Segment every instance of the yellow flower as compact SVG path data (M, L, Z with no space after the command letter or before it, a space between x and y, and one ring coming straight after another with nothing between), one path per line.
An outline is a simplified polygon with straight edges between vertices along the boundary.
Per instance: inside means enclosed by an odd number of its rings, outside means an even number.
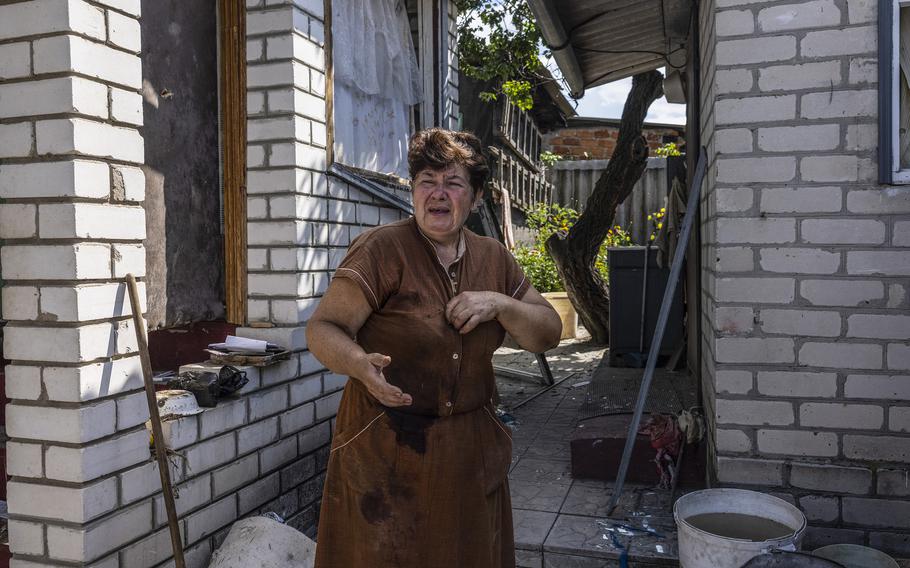
M650 241L651 239L652 241L655 240L656 236L655 235L651 235L650 237Z
M666 212L666 208L664 207L663 206L660 210L661 213L665 213Z
M653 219L653 215L651 214L649 214L647 218L648 220L652 220Z
M663 225L661 224L663 223L658 223L657 226L658 229L661 229Z

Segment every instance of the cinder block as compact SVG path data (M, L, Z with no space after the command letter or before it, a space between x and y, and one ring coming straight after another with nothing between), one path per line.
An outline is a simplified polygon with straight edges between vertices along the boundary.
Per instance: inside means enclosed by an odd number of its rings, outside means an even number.
M36 123L37 154L77 154L105 158L111 158L136 163L144 163L144 146L142 137L137 130L79 118L66 118L40 121Z
M198 414L200 439L205 439L237 429L247 423L247 402L245 398L233 400L221 400L215 408L206 408L202 414Z
M6 429L9 437L16 438L80 444L85 443L112 434L116 431L116 403L110 400L101 403L73 408L60 408L44 406L23 406L9 403L6 408Z
M68 322L85 322L94 320L116 318L131 316L132 308L125 283L112 283L108 284L91 284L55 287L40 287L41 303L41 317L51 321ZM143 314L147 308L145 298L145 283L140 281L137 285L141 302L140 309Z
M249 419L251 422L280 413L288 408L288 390L286 386L282 386L268 390L255 393L249 397Z
M756 338L722 337L716 340L716 359L718 363L791 363L795 361L794 350L794 341L790 338Z
M847 125L845 150L850 151L867 151L878 147L878 136L877 125L873 124L852 124ZM867 192L860 192L871 196L871 191Z
M305 91L309 82L307 69L307 76L300 76L300 80L307 81L302 85L298 84L296 88L289 86L268 90L269 104L269 111L274 112L294 112L319 122L325 122L325 102L323 98Z
M192 479L174 487L174 502L177 515L181 516L211 501L212 497L212 483L211 476L207 474ZM154 498L154 527L157 528L167 523L167 516L163 496L159 495Z
M105 119L108 117L107 87L100 83L79 77L62 77L58 78L0 84L0 118L28 117L64 113L73 113Z
M73 562L89 562L102 556L151 531L152 521L152 511L151 502L147 502L120 511L88 526L75 527L51 525L47 526L47 539L49 556L54 559Z
M850 91L828 91L821 93L809 93L801 96L801 118L816 119L823 119L853 117L872 117L877 115L877 90L852 90Z
M754 83L752 71L747 69L737 69L721 69L716 71L714 80L716 92L719 95L737 93L743 93L751 91ZM723 149L719 143L717 148L723 152Z
M721 247L716 250L716 270L719 272L749 272L753 271L755 267L754 254L752 248L740 247Z
M42 484L11 481L7 482L7 500L10 514L14 515L77 523L86 523L117 508L117 479L112 477L93 484L81 487L65 487Z
M778 303L791 303L794 297L795 280L791 278L765 278L738 277L734 278L718 278L716 284L716 297L718 302L733 302Z
M837 29L810 32L805 35L800 43L800 51L803 57L823 57L875 53L877 46L876 28L872 26L865 27L845 27Z
M139 54L141 48L141 31L139 22L136 18L124 15L114 11L107 11L108 40L115 45L133 53Z
M716 389L717 393L738 394L747 394L753 389L753 377L751 371L731 370L717 370L715 377Z
M159 470L156 462L149 457L149 461L137 467L128 470L118 475L120 486L121 504L129 504L148 497L161 491L161 484ZM172 484L178 484L183 480L182 463L173 460L170 464L170 477Z
M279 417L273 417L268 419L260 421L245 427L237 431L238 445L238 454L242 455L252 451L258 450L267 446L279 438Z
M0 252L3 280L9 280L99 279L110 277L110 249L107 245L96 243L83 243L79 244L41 246L39 245L7 245Z
M97 3L107 6L128 14L137 18L141 17L141 4L140 0L96 0Z
M837 466L829 464L792 463L790 474L790 482L793 486L805 489L839 493L865 494L869 492L872 486L872 473L869 469L863 468Z
M887 363L888 369L906 370L910 370L910 345L903 343L893 343L888 345L887 352Z
M171 450L178 450L196 443L199 439L199 416L184 416L182 417L173 417L162 421L162 433L164 446ZM150 422L147 426L150 437L152 434L151 425Z
M749 39L718 41L715 48L716 64L720 66L732 65L737 66L758 63L790 60L796 56L796 38L792 36L775 36Z
M883 244L885 237L885 224L880 221L868 219L808 219L801 222L801 237L804 242L823 244Z
M116 243L111 245L113 263L112 272L114 278L123 278L128 274L132 274L138 278L145 276L146 260L145 249L143 245L121 244Z
M136 202L145 200L145 176L143 171L137 167L116 164L111 166L111 197L113 201L121 201Z
M743 35L748 35L753 33L755 28L755 22L751 11L745 10L730 10L717 12L715 16L715 34L719 37Z
M11 43L0 45L0 80L2 80L25 77L31 74L31 51L29 42L22 42L20 43Z
M187 476L199 475L215 467L231 462L236 456L236 447L235 434L233 432L211 439L190 447L185 451Z
M248 274L248 291L251 296L273 296L296 297L311 295L311 277L305 273L282 274L278 273L268 273L266 274Z
M149 419L149 413L147 397L143 390L115 399L117 412L117 431L123 431L143 423Z
M240 490L237 495L240 515L245 515L255 510L262 505L278 496L279 492L279 473L275 472L267 477L263 478Z
M760 251L760 265L763 270L774 273L811 274L834 274L839 270L841 263L841 254L837 252L830 252L818 249L802 248L764 248Z
M833 342L829 343L809 342L803 344L799 351L799 364L827 368L854 369L882 369L883 350L880 345L868 344Z
M796 95L779 95L777 96L767 96L721 99L715 102L715 118L717 125L748 124L795 119L796 109Z
M41 377L41 368L33 366L9 365L6 367L5 388L7 398L14 400L40 400L43 388Z
M73 35L61 35L39 39L33 42L33 60L35 74L73 72L111 82L129 89L139 90L142 86L141 60L137 55L131 54Z
M793 372L784 371L759 371L757 377L758 392L767 396L792 397L833 398L837 393L837 375L832 373Z
M290 350L295 351L306 349L306 342L305 327L258 328L240 327L235 331L238 336L268 341L284 347Z
M319 69L324 69L325 63L325 53L321 45L302 35L295 33L266 37L267 55L269 60L274 61L292 59L305 63L309 66Z
M758 451L764 454L773 454L793 456L805 456L832 457L838 454L838 443L837 434L828 432L781 430L769 430L763 429L758 431L757 435Z
M144 118L143 111L143 101L142 96L137 93L120 89L115 87L110 87L110 118L116 122L121 122L136 126L142 126Z
M871 304L884 298L884 285L881 281L859 280L805 280L800 283L800 295L814 305L854 307Z
M752 448L752 442L749 436L741 430L723 429L716 429L715 438L718 453L744 453L751 452Z
M763 188L761 192L760 209L763 213L830 213L842 211L842 190L837 187L812 187L794 188L784 187L782 188ZM767 131L772 129L762 129Z
M795 219L779 218L719 218L717 222L717 243L746 243L750 244L767 243L786 243L796 241L796 223Z
M74 32L84 34L101 40L105 39L104 12L84 2L50 0L39 0L31 2L3 5L0 9L0 40L59 32Z
M716 419L718 424L731 424L753 426L769 425L786 426L794 424L795 420L793 404L789 402L776 401L735 400L717 399L716 404Z
M298 451L301 456L306 455L319 449L330 443L331 439L331 431L329 421L324 421L302 432L298 436Z
M758 145L761 150L776 152L809 151L814 150L832 150L838 147L840 143L840 126L836 124L828 124L824 125L816 125L763 128L758 129Z
M889 410L889 422L888 427L891 432L905 432L910 433L910 407L902 407L892 406Z
M142 207L115 206L103 204L82 203L70 203L66 204L42 204L39 208L39 236L45 239L96 239L131 240L141 240L145 238L145 213Z
M829 88L842 82L840 66L840 61L817 62L792 65L771 66L759 70L758 86L763 92L780 91L790 91L817 88ZM804 150L817 149L830 149L828 148L814 148L810 147L823 143L807 137L802 141L810 146Z
M342 391L336 392L316 400L315 407L316 420L322 420L336 415L342 396Z
M838 428L851 429L863 429L876 430L881 428L884 423L884 411L880 406L853 404L829 403L802 403L800 407L800 425L807 427Z
M735 458L719 456L717 460L717 470L718 480L722 483L728 483L750 485L778 486L782 484L783 478L783 468L784 462L775 460L760 459Z
M910 502L904 501L849 497L844 497L843 502L843 519L845 523L855 524L893 529L901 529L910 528Z
M31 163L27 164L5 164L0 171L0 197L7 199L28 199L48 197L69 197L106 198L109 193L109 169L106 163L81 160Z
M68 402L82 402L141 388L143 384L140 361L138 355L115 360L73 367L43 367L44 384L49 400Z
M847 337L877 338L882 339L905 339L910 338L910 316L893 314L853 314L847 317L848 328Z
M905 496L910 496L910 468L902 469L878 469L876 473L877 483L877 493L880 495Z
M718 332L726 334L738 334L749 333L753 330L754 314L752 307L719 307L715 310L714 317L714 322L715 328Z
M849 459L855 459L867 461L884 461L910 463L910 438L903 436L882 436L845 434L843 439L844 447L844 456Z
M325 393L343 389L347 383L349 378L346 376L333 373L325 373L323 376L323 385Z
M137 350L136 341L131 322L124 320L119 322L94 324L77 327L58 328L46 327L17 327L13 330L7 330L4 339L5 352L7 357L24 360L70 363L79 363L120 354L135 353ZM45 346L55 344L57 349L49 351Z
M266 472L274 470L292 461L298 457L297 448L297 440L296 436L291 436L264 448L259 452L260 466L260 475Z
M94 444L78 447L49 446L45 451L45 474L50 479L81 483L136 465L147 460L149 456L149 438L146 430L142 429L101 441Z
M315 419L314 404L304 404L293 409L285 413L280 416L281 436L286 437L303 429L313 424Z
M34 139L33 126L31 122L19 122L21 123L4 124L0 124L0 142L0 158L22 157L26 157L31 154ZM0 44L0 60L2 60L2 50L3 46ZM7 189L0 187L0 192L6 193Z
M862 84L877 83L878 77L877 59L862 57L851 59L849 64L848 77L849 83L854 84Z
M234 491L240 487L245 486L257 478L259 470L259 459L258 452L239 459L235 462L221 468L217 469L212 472L212 485L215 498Z
M237 507L237 494L232 494L195 513L186 518L186 534L188 543L192 543L211 535L223 527L233 522L238 518Z
M762 329L765 333L798 336L811 336L836 337L841 334L841 316L839 312L819 311L806 311L802 309L762 309L759 314Z
M853 155L845 156L807 156L800 159L800 175L803 182L832 182L855 181L859 180L859 173L860 163L858 157Z
M42 556L46 553L44 535L44 525L40 523L29 522L13 519L9 519L7 523L9 546L11 554L24 555Z
M123 549L120 554L120 567L125 568L144 568L155 565L171 557L173 553L169 530L164 528ZM178 524L181 534L185 533L185 521L181 519Z
M253 245L302 245L307 243L309 234L306 223L302 221L271 221L267 222L248 222L248 244Z
M298 87L302 89L308 87L309 77L306 66L302 63L295 61L282 61L277 63L253 64L247 66L247 83L250 88L277 87ZM271 105L271 96L269 108L271 112L286 112L289 110L280 105L276 107Z
M782 5L765 8L759 11L757 21L762 32L772 32L788 30L799 30L816 27L827 27L840 24L841 12L833 0L815 0L805 2Z
M871 375L856 374L847 376L844 385L844 396L848 398L910 400L910 377L905 376Z
M746 158L718 158L717 163L717 183L770 183L789 182L793 180L796 174L796 159L792 157L776 156L772 157Z
M2 317L7 320L34 320L38 319L39 313L38 300L39 302L39 292L37 287L29 286L8 286L0 290L0 294L2 294ZM18 398L14 396L8 395L12 398Z
M751 130L743 128L719 129L714 133L717 150L721 153L727 154L746 153L752 152L753 148L753 136Z
M910 188L895 186L883 191L877 187L873 189L853 190L847 193L847 210L852 213L865 214L893 214L910 213Z
M315 456L311 455L296 461L289 466L281 470L281 485L282 491L287 491L295 487L312 478L316 473Z
M809 495L799 498L799 507L804 513L809 521L832 523L837 521L840 515L839 500L837 497L813 495Z
M847 251L847 273L851 275L857 275L870 276L874 275L893 276L910 276L910 252L900 251Z
M307 30L307 15L291 6L287 6L279 9L257 12L249 12L246 17L247 33L250 36L261 34L272 34L280 32L292 32L296 30Z
M248 173L248 194L282 193L295 192L305 184L310 172L299 168L275 168L268 170L254 170Z
M320 298L310 298L308 299L286 300L274 300L272 303L272 312L274 323L281 325L298 325L306 322L315 311Z
M754 194L752 189L747 187L739 188L728 188L720 187L715 189L717 212L738 212L747 211L752 208L754 201Z

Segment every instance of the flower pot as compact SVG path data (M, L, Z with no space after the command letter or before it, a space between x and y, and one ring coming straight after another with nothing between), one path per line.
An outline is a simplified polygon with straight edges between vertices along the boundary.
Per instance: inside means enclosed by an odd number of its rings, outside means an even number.
M562 331L560 339L570 339L576 337L577 319L577 314L565 291L559 292L548 292L541 294L558 313L562 323Z

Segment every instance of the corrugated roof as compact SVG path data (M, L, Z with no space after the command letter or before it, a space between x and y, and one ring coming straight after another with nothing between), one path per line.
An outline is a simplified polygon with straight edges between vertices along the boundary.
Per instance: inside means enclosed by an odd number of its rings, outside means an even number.
M649 70L666 66L668 56L672 65L681 66L686 61L685 46L692 9L692 0L538 0L530 5L548 5L546 9L535 9L538 19L556 16L565 32L564 45L572 51L580 69L584 89L589 88ZM554 50L563 46L553 44L555 39L544 36ZM547 26L542 26L546 33Z

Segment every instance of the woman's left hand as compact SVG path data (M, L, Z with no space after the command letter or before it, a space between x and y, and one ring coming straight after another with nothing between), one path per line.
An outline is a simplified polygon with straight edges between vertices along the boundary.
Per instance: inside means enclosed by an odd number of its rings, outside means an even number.
M503 296L495 292L462 292L447 303L445 314L448 321L462 334L466 334L473 330L481 323L495 319L498 315L501 308L500 300Z

